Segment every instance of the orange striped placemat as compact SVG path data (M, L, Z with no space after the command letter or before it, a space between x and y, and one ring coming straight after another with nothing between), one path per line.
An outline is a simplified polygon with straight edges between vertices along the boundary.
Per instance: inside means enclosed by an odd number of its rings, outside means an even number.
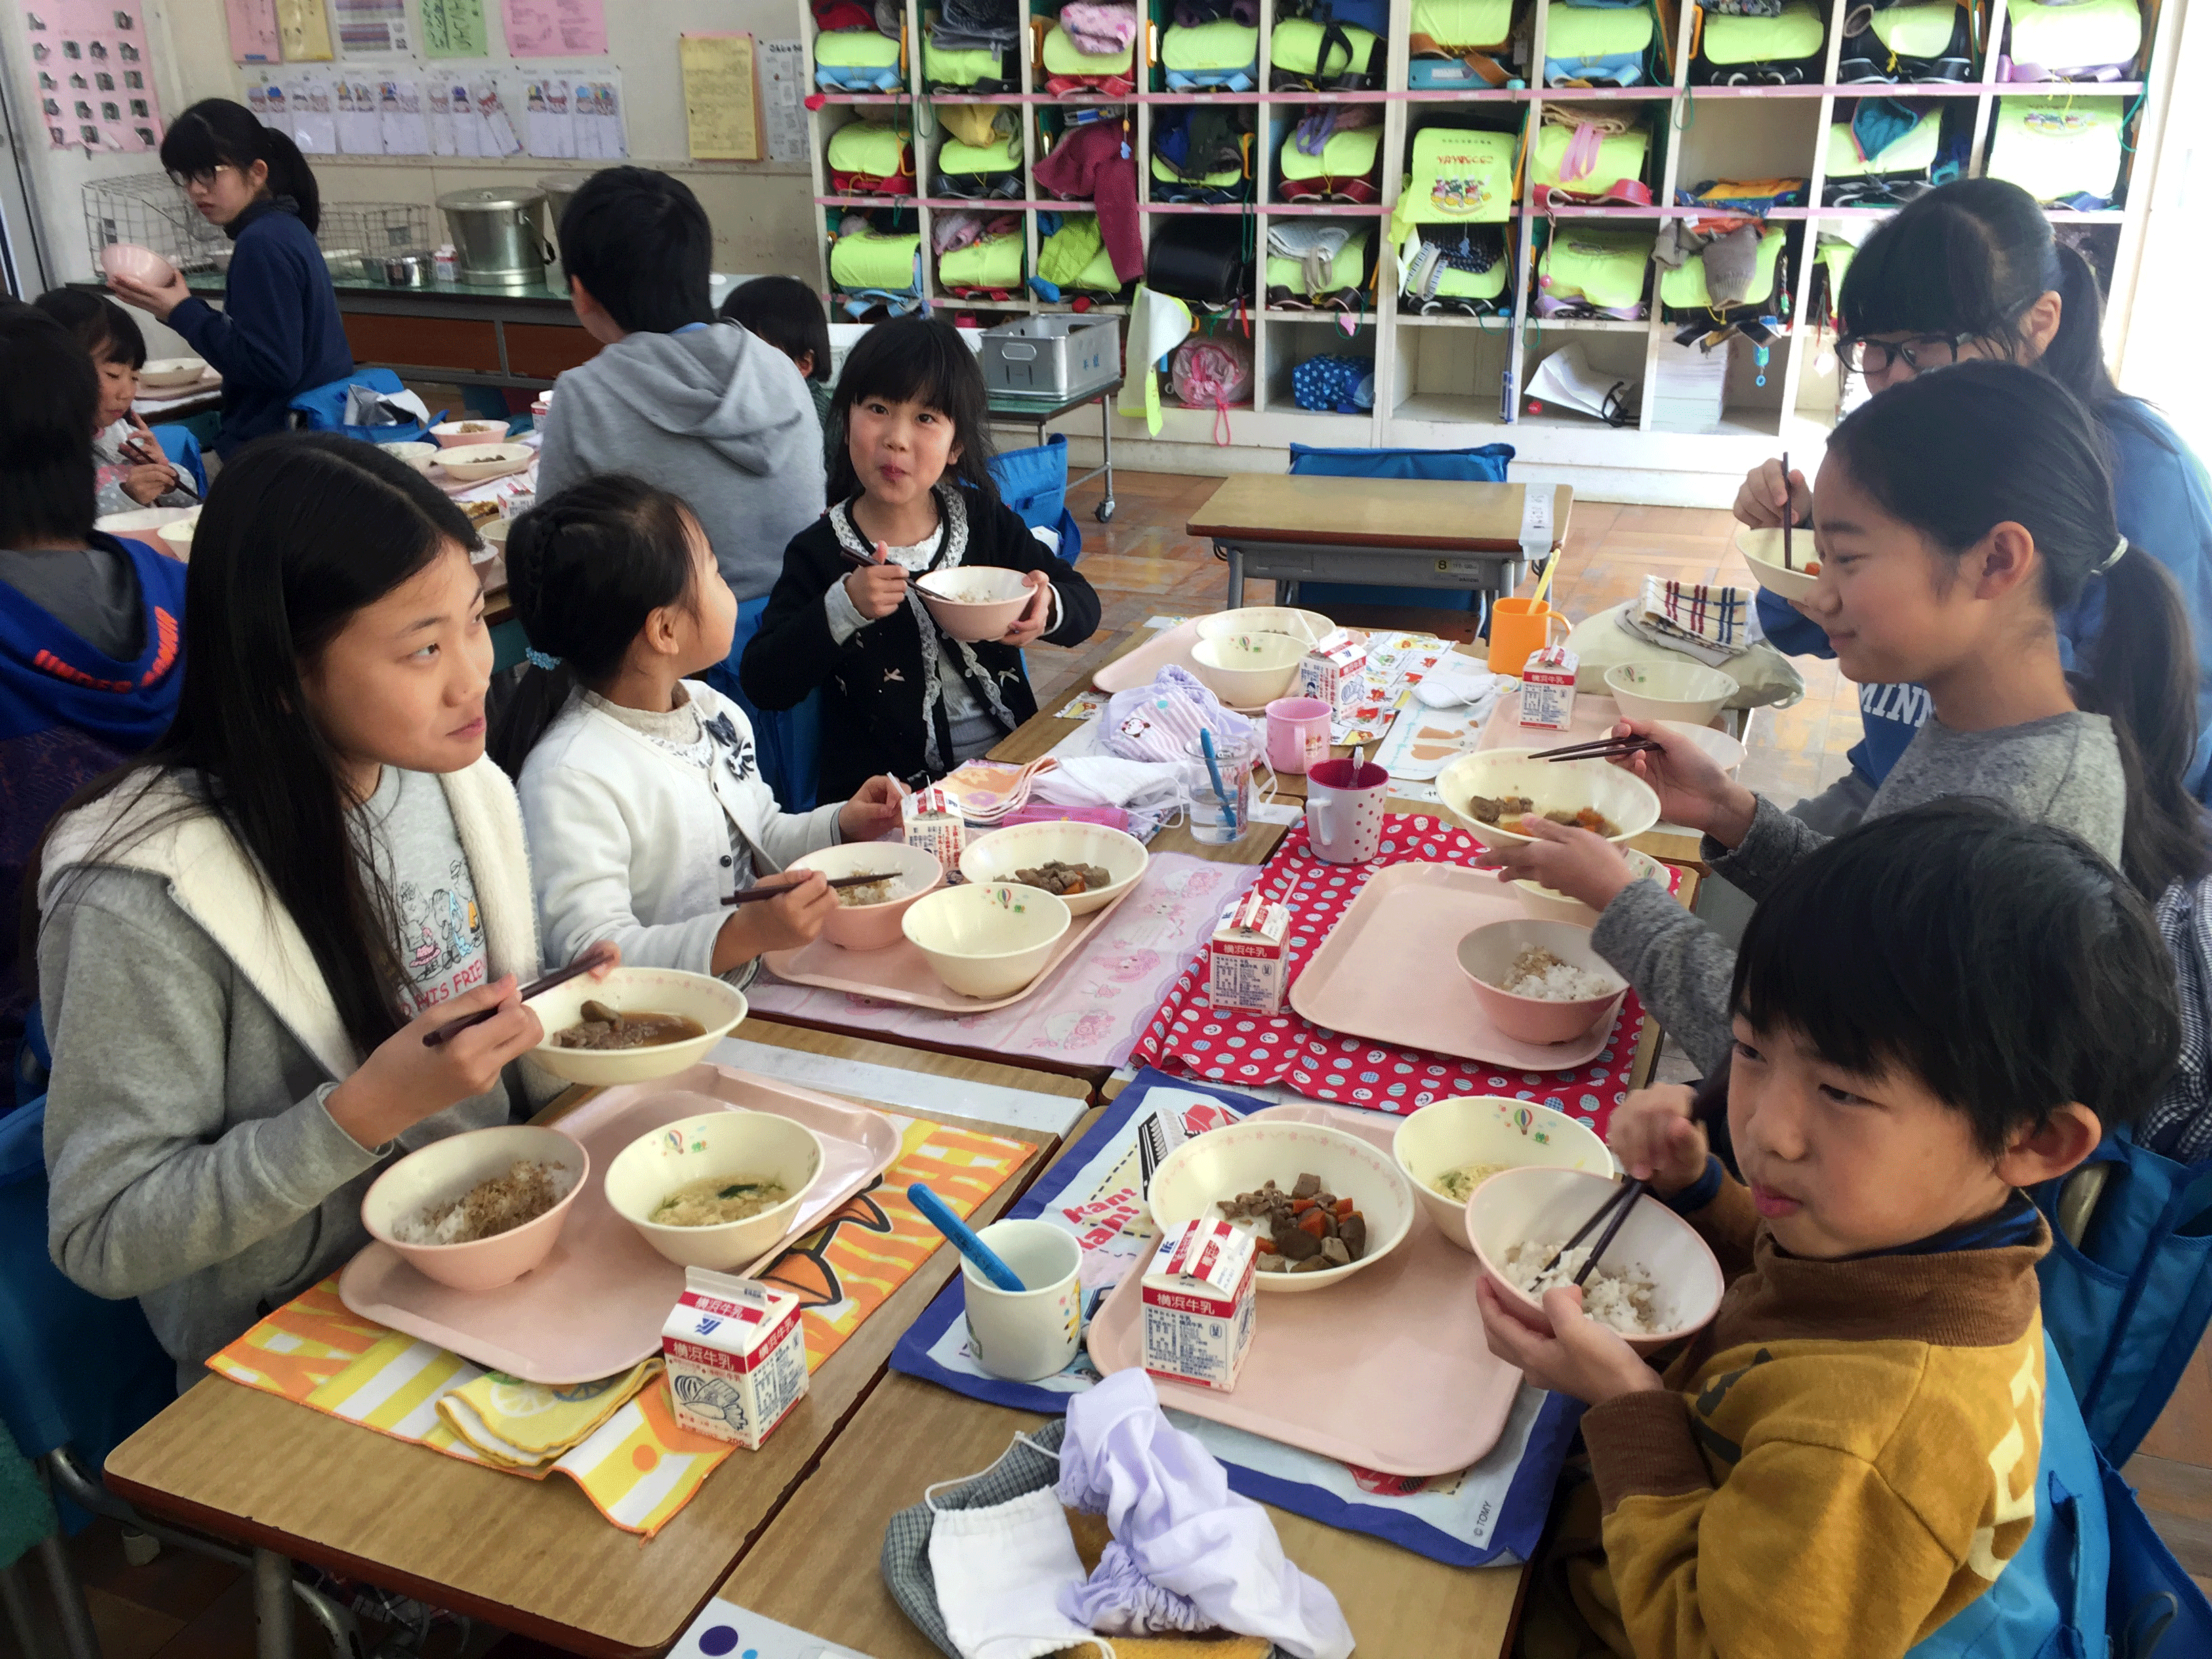
M971 1213L1019 1169L1035 1148L1022 1142L886 1113L902 1136L902 1152L882 1177L781 1256L761 1276L802 1298L810 1370L819 1367L945 1241L904 1197L908 1184L927 1182L963 1217ZM354 1315L339 1300L335 1274L273 1312L207 1362L211 1370L240 1382L459 1459L494 1467L448 1425L436 1409L438 1398L487 1374L462 1357ZM650 1536L678 1511L733 1446L682 1430L675 1423L659 1377L562 1456L536 1470L507 1470L532 1480L556 1469L576 1480L593 1504L617 1527Z

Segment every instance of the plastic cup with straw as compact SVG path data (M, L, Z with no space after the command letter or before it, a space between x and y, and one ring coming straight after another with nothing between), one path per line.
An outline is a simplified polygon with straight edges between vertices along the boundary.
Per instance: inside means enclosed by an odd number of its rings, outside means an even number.
M1242 834L1236 805L1225 784L1211 730L1202 726L1200 732L1200 749L1213 790L1223 808L1231 841L1237 839Z

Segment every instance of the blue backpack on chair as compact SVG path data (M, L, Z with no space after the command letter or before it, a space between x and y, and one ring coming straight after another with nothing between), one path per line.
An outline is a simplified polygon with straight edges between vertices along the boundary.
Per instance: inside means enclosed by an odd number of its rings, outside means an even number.
M344 422L349 390L357 385L394 395L405 390L397 374L386 368L364 368L345 377L297 393L288 404L298 429L335 432L360 440L381 444L422 441L428 428L424 422L413 421L375 427L349 425Z
M1347 477L1376 479L1431 479L1503 483L1515 452L1511 446L1501 444L1456 450L1327 448L1291 444L1291 475ZM1380 605L1463 611L1480 610L1480 596L1472 591L1356 584L1299 582L1297 603L1332 615L1334 605Z

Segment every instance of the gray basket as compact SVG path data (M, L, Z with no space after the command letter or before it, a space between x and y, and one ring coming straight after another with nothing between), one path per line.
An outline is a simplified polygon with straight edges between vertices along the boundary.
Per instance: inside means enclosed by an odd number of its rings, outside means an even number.
M1116 318L1053 314L1035 317L988 330L982 333L981 361L987 385L990 389L1038 398L1071 398L1113 383L1121 375L1119 330Z

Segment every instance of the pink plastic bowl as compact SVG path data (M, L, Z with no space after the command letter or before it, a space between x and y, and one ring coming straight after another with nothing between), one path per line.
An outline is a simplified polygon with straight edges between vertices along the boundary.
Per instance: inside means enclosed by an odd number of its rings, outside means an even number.
M434 1142L403 1158L383 1173L363 1197L362 1216L366 1231L428 1277L458 1290L486 1291L505 1285L538 1267L554 1249L574 1200L591 1175L589 1155L578 1142L556 1130L526 1126L507 1126L469 1132ZM548 1212L507 1232L470 1243L440 1245L408 1244L393 1237L392 1228L431 1205L459 1198L482 1180L507 1172L518 1159L561 1164L574 1176L567 1194Z
M831 879L878 871L897 873L901 878L892 899L875 905L841 906L825 919L823 932L827 940L848 951L867 951L885 949L903 941L903 915L917 900L943 885L944 869L932 853L899 842L870 842L842 844L794 858L787 868L793 870L817 869Z
M440 447L447 448L504 443L508 436L508 422L503 420L476 419L439 423L429 428L430 435Z
M1592 928L1563 922L1522 919L1488 924L1464 936L1457 947L1456 957L1485 1012L1504 1035L1526 1043L1553 1044L1570 1042L1589 1031L1601 1018L1610 1020L1628 989L1613 969L1589 947ZM1532 945L1544 947L1567 963L1607 976L1617 988L1601 997L1574 1000L1553 1000L1514 994L1500 988L1496 981L1508 973L1522 950Z
M102 270L108 276L125 279L150 289L165 287L175 274L174 267L161 256L143 246L129 244L111 244L103 248L100 256Z

